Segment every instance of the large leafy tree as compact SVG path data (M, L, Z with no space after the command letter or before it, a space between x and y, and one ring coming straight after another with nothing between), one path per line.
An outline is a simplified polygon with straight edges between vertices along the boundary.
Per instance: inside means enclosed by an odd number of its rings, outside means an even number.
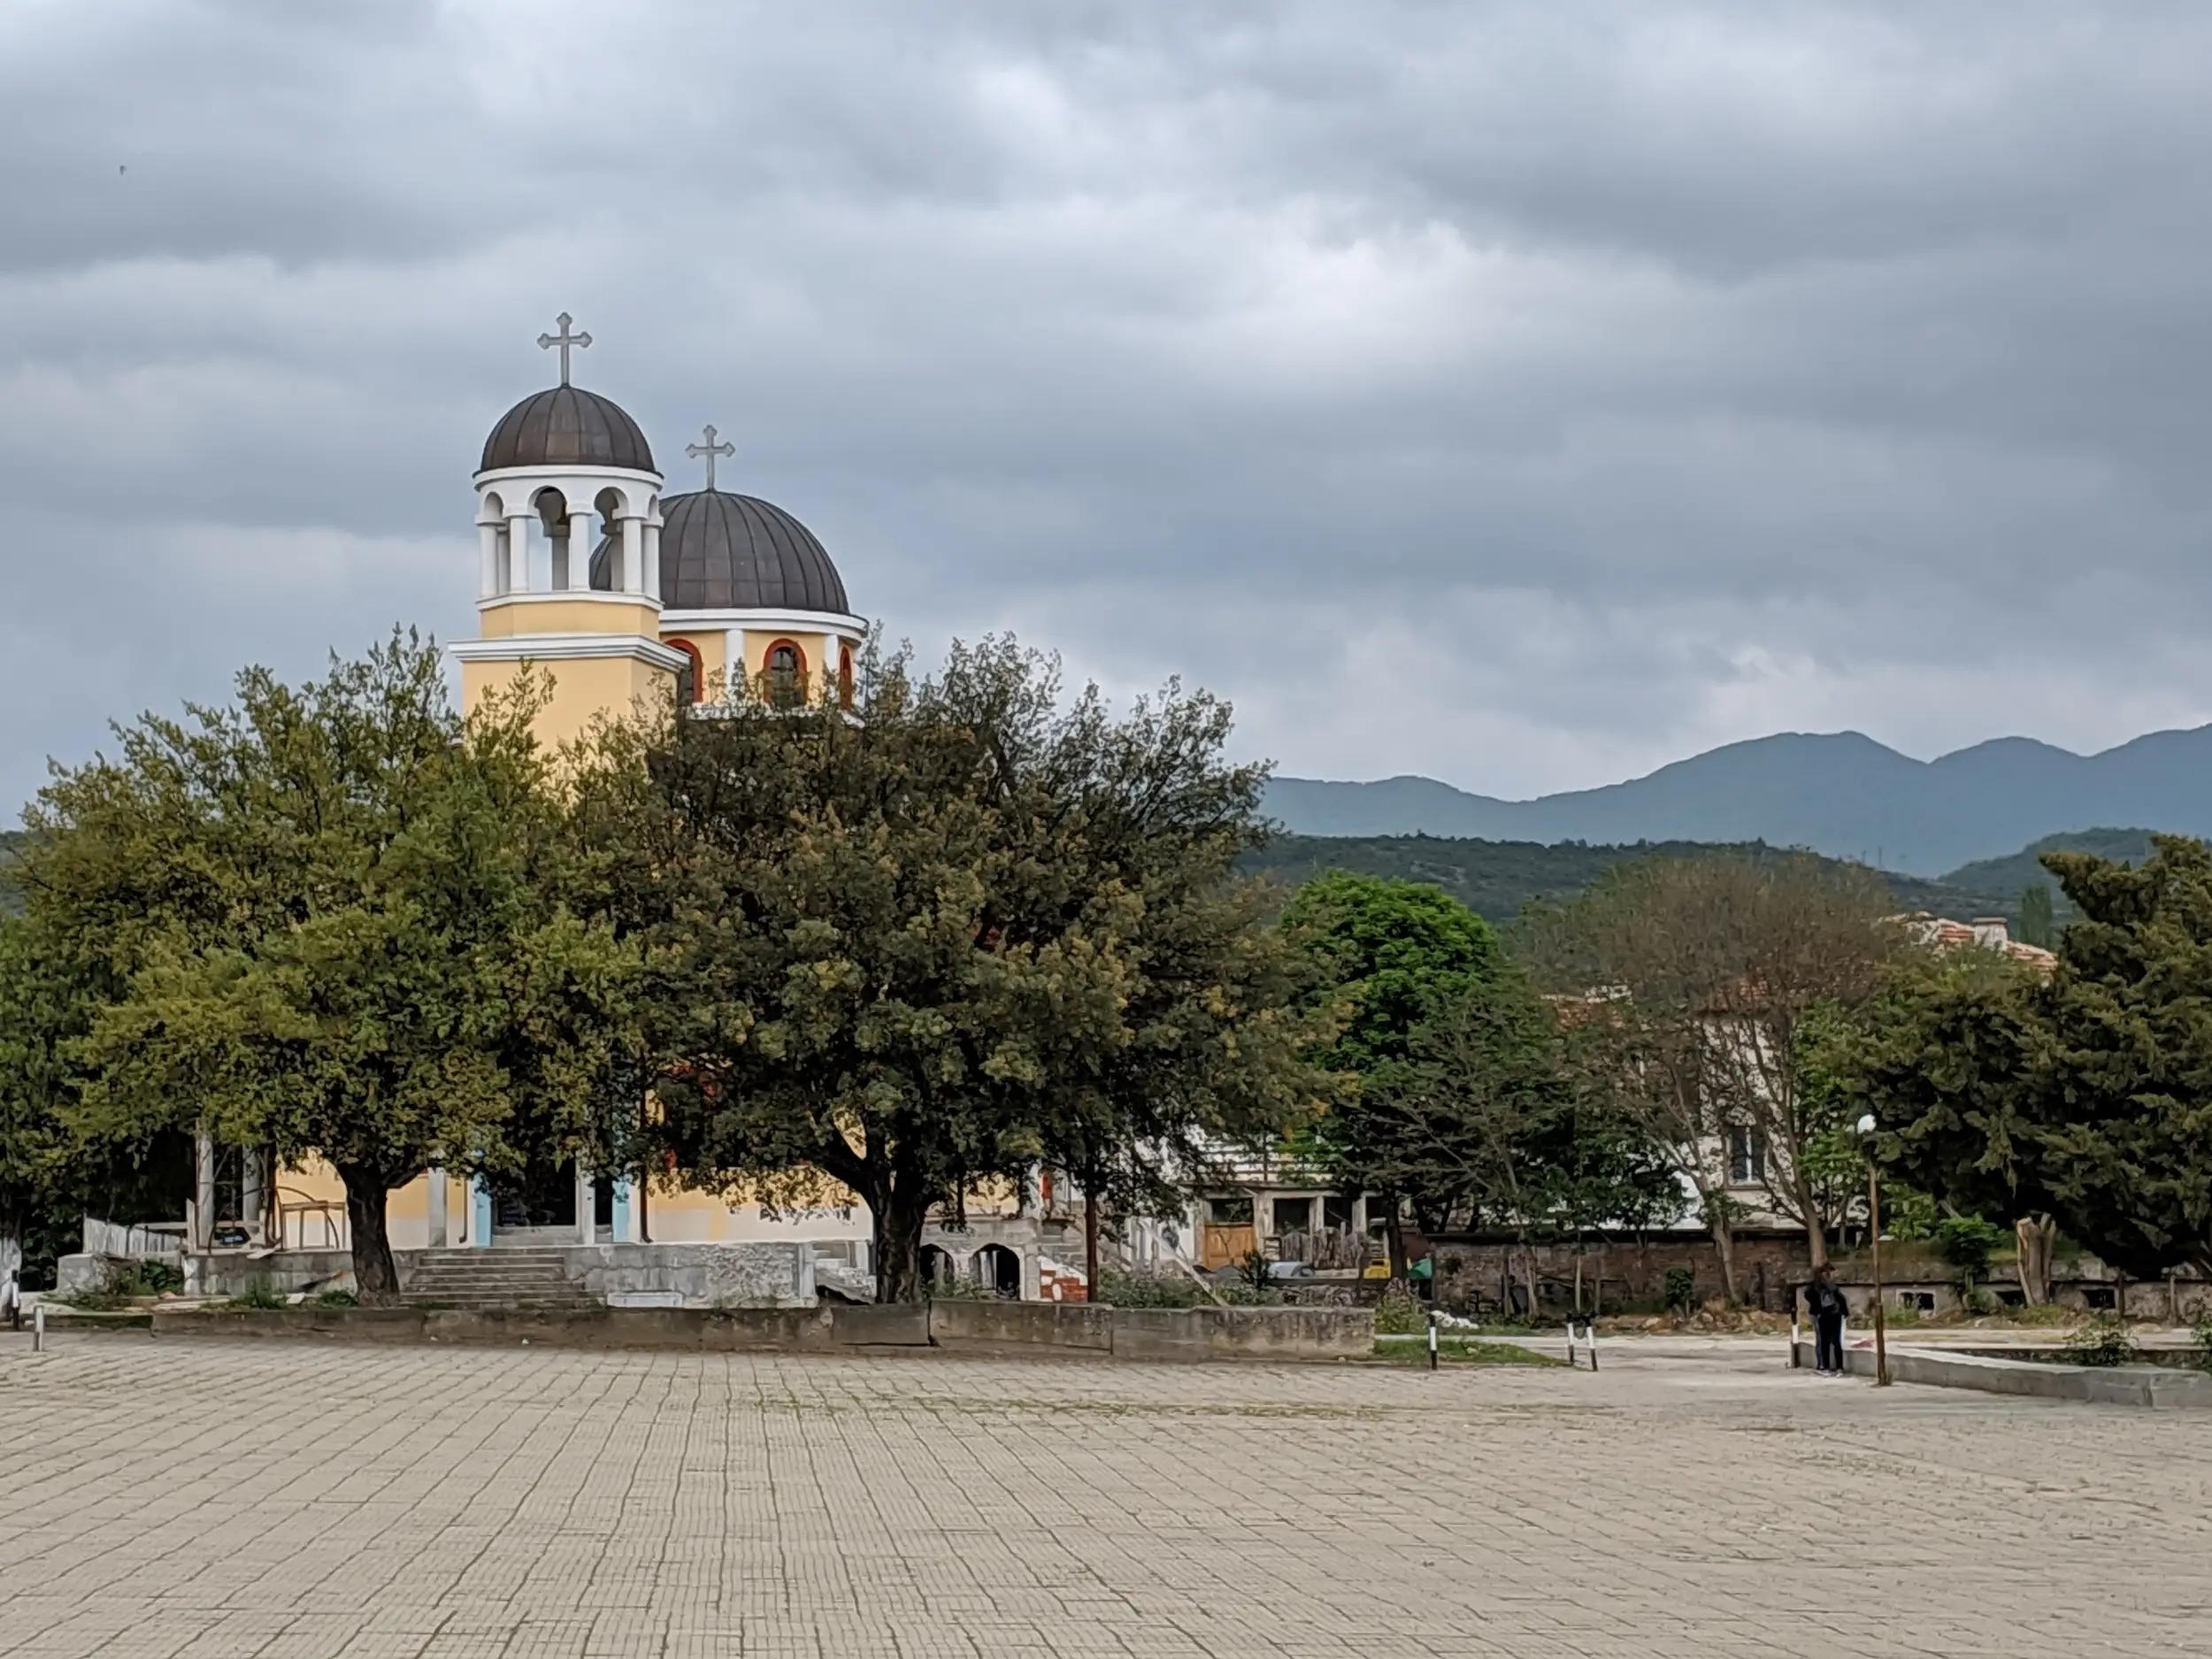
M953 650L939 674L918 677L902 658L870 664L855 709L779 709L752 698L715 718L607 726L580 785L580 809L599 861L602 912L648 948L655 980L644 1042L655 1072L656 1126L689 1181L784 1202L856 1194L872 1213L879 1298L916 1296L919 1234L928 1212L996 1177L1021 1182L1040 1161L1071 1168L1100 1196L1141 1189L1213 1136L1279 1136L1305 1112L1325 1080L1306 1059L1315 1022L1295 1007L1299 964L1232 875L1235 858L1258 839L1261 768L1226 762L1227 707L1177 687L1117 718L1094 687L1064 701L1056 666L1002 639Z
M2045 856L2078 917L2059 938L2057 966L2046 980L1978 951L1905 973L1873 1007L1846 1081L1881 1124L1881 1156L1891 1169L1960 1213L2020 1217L2023 1240L2050 1237L2046 1215L2108 1263L2143 1276L2186 1262L2212 1271L2212 849L2189 838L2154 837L2153 853L2139 868L2080 853Z
M2151 1275L2184 1262L2212 1273L2212 848L2193 838L2154 835L2151 856L2137 867L2078 852L2045 855L2078 916L2060 939L2056 972L2033 998L2032 1071L2039 1177L2066 1231L2132 1274Z
M539 689L526 687L463 722L449 707L435 646L398 633L360 661L335 663L323 680L293 688L257 668L239 676L236 703L119 729L119 754L58 775L34 808L25 884L34 920L51 933L89 942L77 980L88 1002L69 1115L79 1135L109 1141L188 1127L293 1160L323 1157L344 1182L357 1282L372 1297L397 1288L384 1216L387 1194L434 1164L491 1171L606 1142L631 1116L613 1094L636 970L632 950L569 911L565 810L529 733Z
M1570 905L1531 926L1532 946L1551 987L1569 1001L1580 1061L1589 1083L1634 1123L1695 1194L1716 1242L1726 1295L1738 1296L1728 1148L1732 1134L1763 1148L1765 1194L1775 1209L1806 1227L1816 1263L1825 1259L1828 1230L1846 1201L1838 1166L1838 1109L1833 1092L1809 1085L1807 1035L1824 1020L1866 1002L1902 943L1885 890L1872 874L1799 856L1763 861L1719 854L1705 858L1654 859L1615 870Z
M29 923L0 918L0 1256L20 1260L29 1234L44 1222L55 1206L61 1185L65 1137L60 1118L65 1078L55 1040L67 1015L57 1003L53 982L39 960Z
M1504 981L1509 972L1502 945L1489 926L1454 897L1426 885L1336 872L1302 886L1284 912L1283 928L1309 956L1320 977L1314 995L1344 1023L1325 1062L1350 1085L1310 1131L1310 1147L1333 1181L1347 1191L1373 1190L1385 1202L1392 1274L1400 1278L1408 1271L1399 1212L1408 1202L1430 1222L1464 1194L1448 1163L1420 1156L1425 1122L1446 1105L1423 1085L1435 1075L1416 1053L1425 1031L1446 1015L1462 1018L1461 1035L1485 1042L1502 1069L1494 1081L1503 1092L1515 1093L1530 1064L1530 1031L1509 995L1469 1010L1481 988Z
M1673 1220L1684 1208L1680 1187L1609 1101L1585 1090L1567 1062L1564 1033L1557 1013L1516 966L1505 965L1471 981L1459 996L1423 1020L1411 1035L1407 1061L1356 1101L1371 1171L1380 1184L1405 1194L1425 1230L1458 1226L1509 1231L1525 1245L1612 1226L1648 1227Z

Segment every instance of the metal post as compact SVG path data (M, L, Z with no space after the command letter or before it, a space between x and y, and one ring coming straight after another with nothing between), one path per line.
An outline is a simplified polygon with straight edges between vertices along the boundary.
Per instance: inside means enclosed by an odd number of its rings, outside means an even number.
M1793 1314L1790 1333L1789 1369L1801 1369L1800 1353L1801 1330L1800 1323Z
M1594 1320L1586 1321L1585 1333L1587 1346L1591 1370L1594 1374L1599 1370L1598 1350L1595 1337Z
M1437 1324L1432 1310L1429 1317L1427 1334L1428 1367L1432 1372L1439 1368L1439 1347Z
M42 1300L33 1307L33 1353L43 1352L45 1340L46 1307Z
M1886 1339L1886 1293L1883 1279L1879 1210L1878 1166L1870 1157L1869 1165L1870 1190L1870 1223L1872 1242L1877 1364L1877 1386L1889 1386L1892 1381L1887 1362Z

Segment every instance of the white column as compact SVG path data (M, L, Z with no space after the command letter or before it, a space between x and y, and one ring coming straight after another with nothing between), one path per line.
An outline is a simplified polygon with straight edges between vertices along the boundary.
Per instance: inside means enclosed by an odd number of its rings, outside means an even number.
M649 597L657 601L663 597L661 562L661 523L656 518L645 522L643 527L643 556L644 591Z
M495 520L479 521L480 541L480 598L491 598L498 593L499 526Z
M528 527L532 515L520 513L509 516L506 541L506 579L503 591L509 593L529 591L531 579L528 565Z
M645 580L643 520L638 516L625 516L619 519L620 531L621 591L641 595L648 592Z
M449 1199L448 1178L442 1167L434 1164L426 1171L428 1230L428 1248L444 1248L449 1245Z
M567 589L572 592L588 591L594 515L588 509L579 511L572 511L568 522Z
M216 1153L212 1137L200 1131L194 1139L194 1198L188 1210L188 1233L192 1249L204 1252L211 1248L216 1195Z
M840 639L834 634L822 635L821 647L822 653L818 695L833 703L838 695L838 673Z
M725 635L724 703L733 706L749 697L752 689L746 664L745 640L742 629L729 629Z
M575 1164L576 1194L575 1202L579 1244L585 1245L595 1243L595 1191L592 1172L580 1157Z
M266 1242L265 1231L267 1184L265 1179L265 1154L260 1148L243 1148L241 1156L241 1219L257 1242Z

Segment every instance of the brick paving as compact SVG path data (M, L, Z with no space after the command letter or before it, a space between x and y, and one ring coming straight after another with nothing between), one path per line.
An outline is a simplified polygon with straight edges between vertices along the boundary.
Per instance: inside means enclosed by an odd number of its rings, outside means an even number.
M373 1348L63 1336L45 1356L0 1333L0 1653L11 1659L414 1659L425 1655L816 1655L856 1658L1513 1655L1519 1659L1774 1659L1775 1655L2200 1655L2212 1649L2212 1420L1813 1379L1738 1347L1677 1358L1618 1343L1604 1373L1391 1371Z

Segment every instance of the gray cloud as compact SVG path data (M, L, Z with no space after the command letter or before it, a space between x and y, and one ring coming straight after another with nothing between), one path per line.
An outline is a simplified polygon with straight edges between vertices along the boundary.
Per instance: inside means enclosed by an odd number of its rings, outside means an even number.
M723 476L798 511L837 555L858 604L924 645L1010 624L1118 688L1179 672L1237 699L1246 741L1298 772L1419 771L1499 794L1603 782L1711 743L1782 727L1856 727L1922 754L2014 730L2088 748L2212 715L2202 445L2212 113L2200 94L2212 17L2179 4L1959 6L1276 4L900 6L139 4L22 0L0 14L0 488L12 503L0 625L0 797L34 787L46 754L81 757L108 716L214 693L247 657L300 673L404 617L450 636L469 628L474 555L466 477L496 415L551 375L533 339L564 308L596 336L578 378L630 407L679 480L683 443L710 419L739 446Z

